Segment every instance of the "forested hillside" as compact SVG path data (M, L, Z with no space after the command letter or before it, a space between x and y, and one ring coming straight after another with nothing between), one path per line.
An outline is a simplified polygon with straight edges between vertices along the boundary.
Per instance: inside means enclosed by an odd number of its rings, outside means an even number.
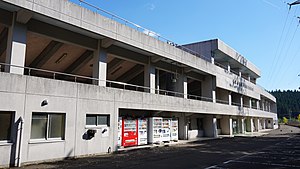
M269 92L274 95L276 97L277 101L277 105L278 117L280 118L284 117L288 117L290 116L290 112L300 112L300 91L295 91L297 90L291 91L292 90L283 91L278 90L274 91Z

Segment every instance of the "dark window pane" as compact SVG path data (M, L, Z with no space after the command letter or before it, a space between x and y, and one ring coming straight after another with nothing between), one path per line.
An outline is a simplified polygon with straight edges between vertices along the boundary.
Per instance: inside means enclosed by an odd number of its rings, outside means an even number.
M64 135L64 125L65 123L64 116L65 118L64 114L49 114L49 125L48 138L59 138L63 139Z
M97 118L97 116L95 115L87 115L86 118L86 125L96 125L97 123L96 124Z
M45 114L33 113L32 116L31 134L31 139L46 139L47 122L47 114Z
M109 116L107 115L98 115L97 118L97 125L105 125L109 126Z
M10 140L11 132L11 127L12 117L12 113L8 112L0 112L0 140Z

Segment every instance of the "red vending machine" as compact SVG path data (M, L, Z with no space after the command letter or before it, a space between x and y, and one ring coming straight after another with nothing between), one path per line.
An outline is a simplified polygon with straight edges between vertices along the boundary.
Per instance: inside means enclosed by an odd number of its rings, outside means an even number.
M131 146L137 146L138 144L138 129L137 120L135 119L123 118L122 123L122 146L126 147Z

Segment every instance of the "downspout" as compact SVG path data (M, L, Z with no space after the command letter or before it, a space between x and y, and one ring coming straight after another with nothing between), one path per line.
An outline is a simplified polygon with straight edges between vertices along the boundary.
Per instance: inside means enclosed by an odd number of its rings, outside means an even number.
M18 146L18 150L17 163L17 167L21 167L21 157L22 143L22 139L23 127L24 121L22 117L19 118L20 122L19 125L20 123L19 134L19 143L17 144Z

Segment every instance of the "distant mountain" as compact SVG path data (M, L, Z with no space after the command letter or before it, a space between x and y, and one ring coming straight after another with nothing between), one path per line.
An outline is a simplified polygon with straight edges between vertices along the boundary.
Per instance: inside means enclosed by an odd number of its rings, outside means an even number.
M277 108L278 116L279 118L286 117L288 118L290 115L290 113L292 117L294 114L298 114L300 111L300 91L294 90L295 91L290 90L284 91L286 90L280 91L282 90L277 90L275 91L271 91L270 93L276 97L277 101Z

